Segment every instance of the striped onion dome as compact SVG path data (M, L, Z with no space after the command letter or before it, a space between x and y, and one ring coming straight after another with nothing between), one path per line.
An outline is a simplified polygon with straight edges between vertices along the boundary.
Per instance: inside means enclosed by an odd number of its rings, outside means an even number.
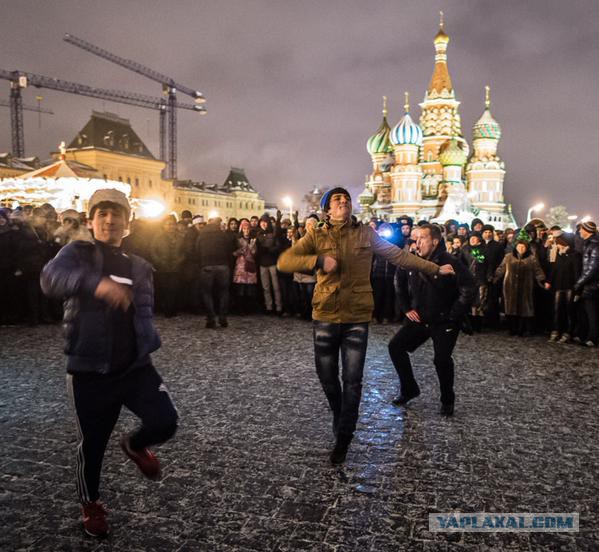
M358 197L358 201L360 205L365 206L369 206L373 204L376 198L368 186L365 186L365 188L362 192Z
M367 142L367 150L371 155L383 153L388 153L392 151L392 146L390 140L390 128L387 121L386 115L384 115L383 120L376 133L369 138Z
M458 141L454 138L442 145L440 149L439 162L444 166L464 166L467 160L467 153L459 145Z
M393 145L411 145L422 146L423 133L421 128L412 119L409 113L406 113L402 119L399 122L391 131L390 139Z
M492 139L499 140L501 136L501 127L492 116L489 108L486 108L483 114L473 127L473 139Z

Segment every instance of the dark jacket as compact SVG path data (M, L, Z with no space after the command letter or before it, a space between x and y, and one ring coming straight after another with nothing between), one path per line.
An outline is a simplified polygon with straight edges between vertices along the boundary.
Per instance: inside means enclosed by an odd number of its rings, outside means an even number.
M574 288L576 292L581 292L583 297L594 298L599 297L599 234L595 233L594 235L585 240L582 261L582 272Z
M110 309L105 303L93 297L95 290L102 277L102 255L97 245L90 242L76 241L67 245L44 268L41 275L41 286L45 294L52 297L64 299L65 354L67 355L67 371L71 373L84 372L108 373L111 368L110 363L112 348L111 326L109 322ZM137 356L131 367L143 366L150 363L149 354L160 347L160 338L153 325L153 287L152 266L146 261L136 255L129 255L132 263L134 323Z
M503 245L496 241L492 240L484 244L485 254L487 266L487 281L490 282L493 280L496 270L502 262L505 255L504 249L505 249Z
M551 285L551 291L555 291L572 290L580 275L581 269L581 255L575 251L570 249L566 253L562 254L558 252L554 263L551 263L551 267L548 275L547 280Z
M473 276L476 285L479 286L487 284L488 280L488 272L489 262L487 256L487 251L486 246L482 245L474 247L469 245L462 248L463 258L470 272Z
M230 266L233 258L233 253L237 248L237 241L233 234L221 230L219 225L215 224L208 224L201 229L196 240L196 256L199 267L223 265Z
M401 310L405 313L411 310L416 310L423 324L461 323L475 299L475 285L473 277L462 261L438 247L434 252L430 260L438 265L451 264L455 272L455 276L429 276L412 270L408 270L408 287L401 290L399 301Z
M176 232L161 232L154 238L151 248L151 259L156 271L164 273L173 273L179 271L184 260L183 239L181 235Z
M282 248L277 233L273 231L259 229L257 235L257 254L258 264L264 267L276 265L280 253Z

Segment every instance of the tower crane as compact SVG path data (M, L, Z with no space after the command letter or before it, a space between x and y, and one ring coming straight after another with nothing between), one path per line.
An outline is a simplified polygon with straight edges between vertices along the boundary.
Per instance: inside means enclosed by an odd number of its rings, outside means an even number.
M149 68L137 62L119 56L73 35L67 33L64 37L65 41L99 57L142 75L161 84L163 88L163 92L167 98L168 124L168 147L167 178L177 179L177 147L176 94L180 92L193 98L196 104L202 104L206 102L202 93L179 83L170 77ZM166 130L165 122L161 119L161 144L165 144L162 137ZM161 155L164 160L166 152L161 149ZM202 113L206 112L205 108Z
M23 104L22 109L25 111L30 111L47 114L54 115L54 113L52 110L45 108L31 105L27 105ZM11 107L11 102L6 100L0 100L0 107Z
M113 102L160 111L160 132L164 127L164 118L167 111L168 105L164 98L158 98L141 94L111 89L103 89L68 81L17 70L11 71L0 68L0 79L9 80L11 89L10 98L12 142L12 152L15 157L21 157L25 156L24 138L22 90L30 85L39 88L43 88L100 99ZM190 110L202 113L206 109L200 105L175 102L172 108Z

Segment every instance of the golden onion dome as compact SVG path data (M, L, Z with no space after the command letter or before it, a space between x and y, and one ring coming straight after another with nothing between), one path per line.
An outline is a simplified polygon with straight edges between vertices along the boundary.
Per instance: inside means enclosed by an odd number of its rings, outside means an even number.
M443 144L440 149L439 162L444 166L462 166L466 164L467 158L467 153L462 148L456 138L452 138L451 140Z

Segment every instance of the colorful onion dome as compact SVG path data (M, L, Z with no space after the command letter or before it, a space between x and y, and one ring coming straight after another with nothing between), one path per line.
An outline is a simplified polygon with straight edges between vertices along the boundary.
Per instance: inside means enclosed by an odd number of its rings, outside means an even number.
M393 145L411 145L422 146L423 133L421 128L412 119L409 113L409 96L406 91L405 96L406 100L404 105L405 113L404 117L399 122L391 131L390 138Z
M364 190L359 194L358 199L359 204L363 206L369 206L373 204L376 198L367 184Z
M440 163L444 166L464 166L467 160L467 153L460 146L458 142L455 138L453 138L441 146L439 158Z
M367 142L367 150L371 155L383 153L388 153L392 151L392 146L390 140L390 128L386 118L387 114L387 108L386 104L387 98L383 97L384 102L383 113L383 120L376 133L369 138Z
M473 139L492 139L499 140L501 136L501 127L493 117L490 111L490 86L485 86L485 110L480 118L473 127Z

